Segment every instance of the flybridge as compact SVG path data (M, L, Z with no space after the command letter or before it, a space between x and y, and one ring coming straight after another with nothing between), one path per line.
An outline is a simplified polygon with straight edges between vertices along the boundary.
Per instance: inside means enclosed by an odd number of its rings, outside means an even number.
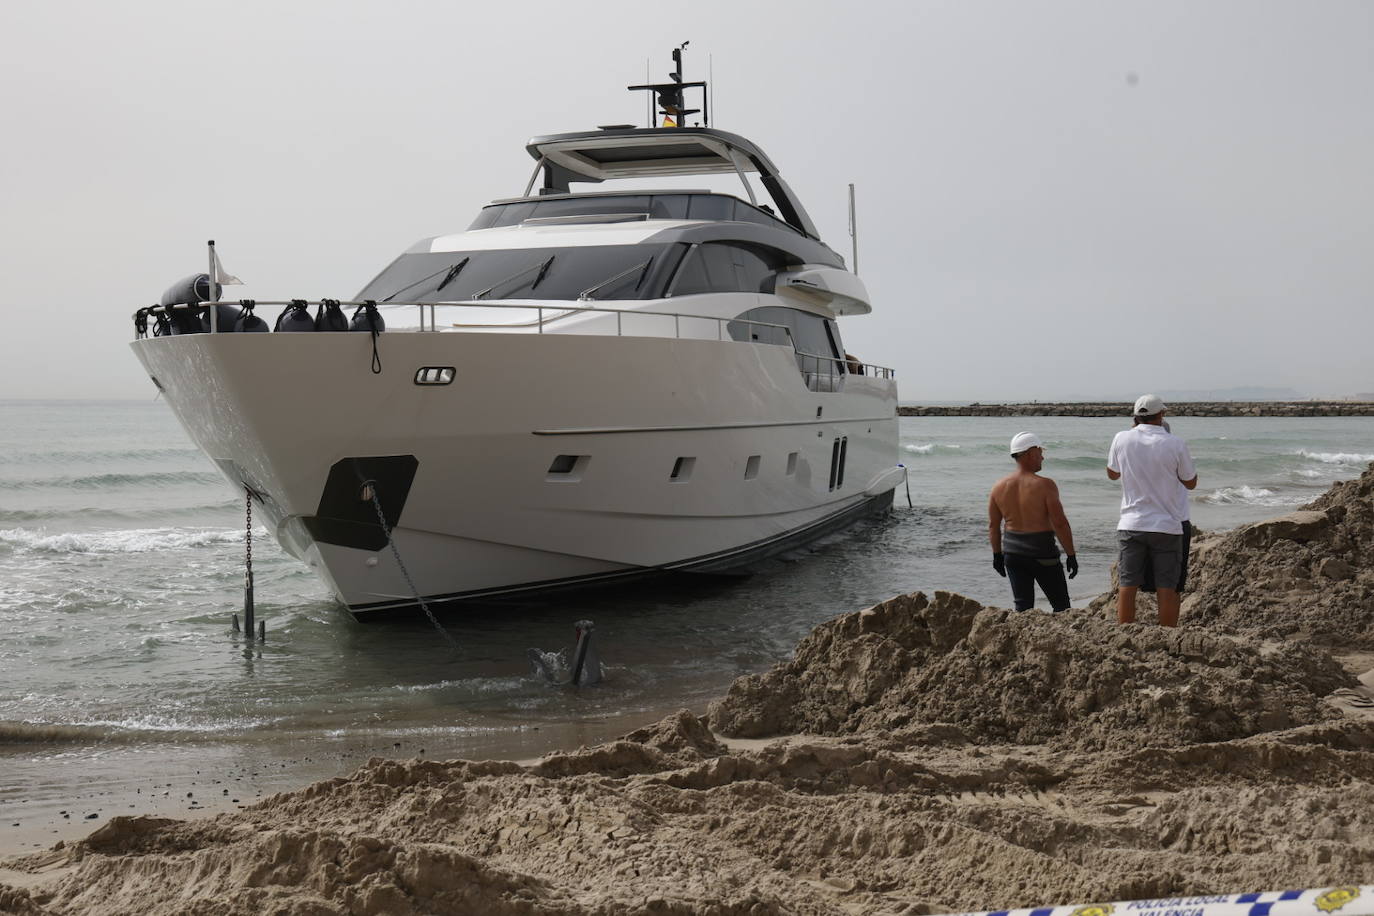
M533 137L525 148L538 163L527 184L522 198L569 194L571 182L597 183L617 179L733 173L738 175L750 203L778 217L808 237L819 240L819 234L806 211L769 158L754 143L742 136L710 127L706 82L682 82L682 50L687 42L672 51L674 66L669 82L626 87L632 91L649 91L657 101L664 126L639 128L628 125L613 125L590 131ZM772 200L772 205L760 203L746 175L753 172ZM686 108L685 89L701 89L702 108ZM687 115L702 113L704 125L684 126Z

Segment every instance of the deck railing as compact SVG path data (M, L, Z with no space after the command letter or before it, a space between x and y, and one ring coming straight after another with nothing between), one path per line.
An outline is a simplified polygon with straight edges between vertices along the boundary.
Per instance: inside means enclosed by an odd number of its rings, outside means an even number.
M864 364L852 359L809 353L798 348L790 329L785 325L733 317L729 318L635 309L631 310L577 304L559 305L523 304L504 302L408 302L276 300L240 300L191 304L159 305L137 310L135 314L135 340L148 336L148 316L164 316L187 311L200 315L211 305L236 306L248 313L261 306L289 307L296 306L314 307L331 303L343 307L362 308L373 306L380 310L418 309L420 323L418 328L393 329L429 333L438 332L437 308L520 310L534 313L530 321L493 324L453 322L449 328L465 330L490 330L535 328L537 334L544 334L545 326L582 313L600 313L615 316L614 336L626 336L625 325L644 324L636 320L645 317L672 320L672 334L632 334L628 336L672 337L678 339L733 339L728 330L731 323L779 330L789 343L769 345L790 346L809 389L816 391L839 391L845 375L892 379L896 372L890 368ZM714 334L683 334L684 329L708 327L714 324ZM227 333L218 329L218 320L212 320L212 332Z

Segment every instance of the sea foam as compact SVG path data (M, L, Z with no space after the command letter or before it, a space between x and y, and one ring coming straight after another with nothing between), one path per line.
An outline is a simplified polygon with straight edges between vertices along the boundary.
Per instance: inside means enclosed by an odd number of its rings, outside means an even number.
M21 528L0 530L0 543L37 552L63 554L114 554L177 550L240 542L244 541L244 532L236 529L178 528L120 529L53 534ZM265 534L264 530L254 534Z
M1282 495L1268 488L1243 485L1238 487L1222 487L1202 497L1202 502L1214 505L1240 505L1277 506L1296 505L1306 500L1301 495Z
M902 450L910 453L923 455L930 454L938 449L943 450L958 450L962 447L957 444L946 444L928 443L926 444L906 444L902 445Z
M1374 461L1374 454L1350 453L1313 452L1303 449L1296 452L1299 456L1311 460L1329 464L1362 465Z

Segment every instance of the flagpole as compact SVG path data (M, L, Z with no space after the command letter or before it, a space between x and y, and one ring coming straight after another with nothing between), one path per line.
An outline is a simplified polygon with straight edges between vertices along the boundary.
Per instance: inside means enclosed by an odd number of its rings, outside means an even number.
M208 299L212 304L210 308L210 333L218 333L218 311L217 306L213 304L218 302L216 275L215 243L213 239L207 242L208 250Z

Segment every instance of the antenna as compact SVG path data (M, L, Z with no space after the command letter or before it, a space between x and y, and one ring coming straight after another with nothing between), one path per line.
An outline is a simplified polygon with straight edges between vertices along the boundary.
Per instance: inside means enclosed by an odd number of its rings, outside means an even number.
M686 41L672 50L673 69L668 75L671 81L666 83L649 83L626 87L632 91L647 91L652 93L651 98L649 128L654 127L652 100L656 97L659 109L664 119L662 127L685 127L687 116L702 112L704 125L709 126L709 108L706 81L684 82L682 78L683 67L682 52L690 42ZM695 88L702 90L702 109L685 108L684 89Z
M852 269L855 275L859 273L858 268L857 225L854 183L849 183L848 187L849 197L849 229L852 241Z

